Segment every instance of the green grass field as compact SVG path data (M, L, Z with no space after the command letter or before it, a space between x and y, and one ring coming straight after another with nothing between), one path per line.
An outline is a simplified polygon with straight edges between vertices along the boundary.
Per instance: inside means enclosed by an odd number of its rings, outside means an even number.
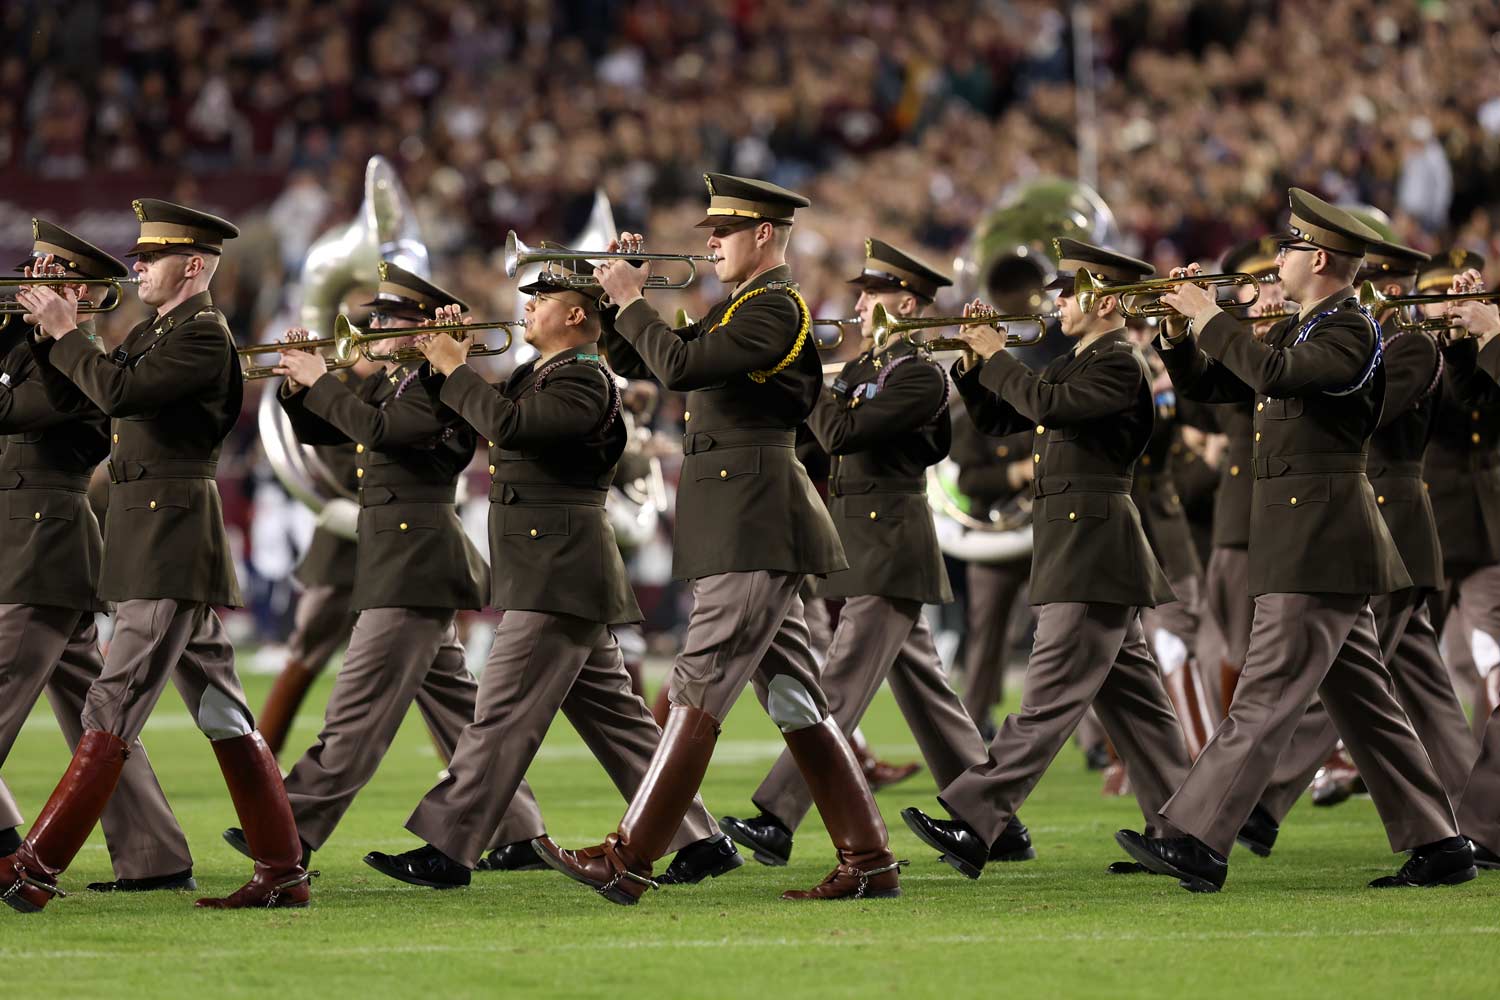
M781 889L815 883L831 866L832 853L815 813L799 833L792 866L780 870L753 864L705 885L655 891L633 910L611 906L556 873L478 874L471 889L441 892L401 886L363 866L363 853L416 846L401 824L440 768L416 714L315 865L322 873L307 912L195 912L190 894L101 897L80 892L31 917L0 911L0 952L6 996L91 997L172 996L566 996L570 997L1015 996L1495 997L1500 986L1500 874L1453 889L1376 893L1363 884L1396 867L1368 799L1325 810L1302 805L1290 817L1273 860L1236 852L1225 893L1192 896L1164 878L1106 876L1114 829L1141 824L1132 800L1103 800L1076 751L1065 751L1022 812L1040 852L1035 863L991 867L977 883L957 875L910 835L897 815L904 805L936 806L926 773L879 796L898 856L911 859L900 900L798 905L779 901ZM201 887L217 895L248 876L249 864L219 839L235 819L210 751L172 692L167 692L143 738L195 850ZM558 722L529 775L555 838L568 847L597 842L617 822L623 803L565 721ZM729 720L703 794L711 812L745 815L750 794L781 745L773 727L748 697ZM28 816L34 816L67 761L62 742L44 706L26 727L3 773ZM891 759L916 753L889 696L881 694L864 726L874 745ZM62 883L72 890L110 873L102 838L96 833ZM327 681L315 689L291 741L299 751L315 737ZM249 678L251 703L260 704L269 680Z

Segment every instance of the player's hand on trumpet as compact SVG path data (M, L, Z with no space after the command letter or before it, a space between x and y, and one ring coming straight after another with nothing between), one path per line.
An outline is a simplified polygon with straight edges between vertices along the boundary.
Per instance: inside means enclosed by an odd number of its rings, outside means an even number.
M650 262L643 262L639 267L627 260L605 260L594 268L594 275L605 295L607 302L623 308L642 296L644 288L651 274ZM644 235L636 233L621 232L617 238L611 241L606 249L610 252L639 253L644 251Z
M1006 330L987 324L959 327L956 331L956 339L963 341L967 346L961 364L962 371L967 371L978 365L981 359L986 360L1006 348ZM964 305L963 314L965 318L995 314L994 310L981 300L976 299Z
M274 373L286 376L290 389L310 387L328 371L325 358L318 352L292 346L310 338L310 332L304 328L293 328L288 330L283 339L288 345L289 349L281 353Z
M16 299L26 310L23 321L37 328L38 335L58 339L78 327L78 304L85 291L85 285L36 285L18 287ZM53 254L47 254L24 270L25 277L64 277L64 267L54 262Z
M445 333L418 334L415 344L435 371L446 376L451 374L467 362L467 357L474 343L472 332L459 339ZM465 322L461 307L455 304L437 308L433 319L423 322L422 326L447 325Z
M1200 321L1206 319L1218 308L1216 297L1212 291L1190 282L1183 282L1160 296L1159 301L1175 311L1165 318L1168 340L1178 340L1186 334L1188 320L1200 325ZM1168 277L1175 278L1193 277L1202 273L1202 267L1195 262L1184 267L1173 268Z

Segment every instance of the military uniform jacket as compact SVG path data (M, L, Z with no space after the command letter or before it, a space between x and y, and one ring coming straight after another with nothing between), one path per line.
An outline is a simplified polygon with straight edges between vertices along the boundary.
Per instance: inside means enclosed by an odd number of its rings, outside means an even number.
M1152 429L1153 405L1145 368L1120 329L1104 335L1085 347L1051 361L1039 376L1003 350L964 375L954 370L955 380L976 426L989 434L1008 434L1034 424L1033 553L1030 594L1033 604L1080 602L1152 607L1176 599L1147 540L1131 494L1133 465L1144 449Z
M904 342L874 359L868 351L845 365L834 388L823 391L807 423L831 456L828 505L850 566L817 584L816 593L823 597L877 596L928 603L946 603L953 599L926 496L925 469L947 455L951 442L947 379L941 367Z
M1253 486L1249 552L1251 594L1282 593L1384 594L1412 585L1365 476L1368 440L1377 425L1385 391L1383 366L1375 366L1373 377L1353 393L1334 395L1361 380L1379 335L1356 307L1348 288L1308 311L1308 317L1333 309L1301 344L1294 344L1302 320L1295 317L1278 322L1260 342L1241 321L1225 312L1214 317L1197 336L1160 352L1180 395L1203 402L1251 401L1255 407L1252 447Z
M1202 575L1202 566L1195 548L1176 480L1174 463L1181 450L1178 440L1179 418L1175 394L1168 392L1154 395L1155 418L1145 451L1137 461L1132 490L1132 499L1139 513L1148 541L1170 580L1181 580Z
M1179 399L1179 404L1188 403L1181 411L1185 416L1185 422L1207 432L1224 434L1227 440L1218 471L1218 483L1213 500L1212 547L1244 548L1248 545L1254 475L1253 462L1254 404L1250 401L1196 407L1184 397Z
M49 398L28 343L30 330L18 323L0 341L0 552L0 604L49 605L85 611L105 610L95 593L103 546L99 526L86 496L90 474L109 451L108 418L91 402L72 386L60 386L56 402Z
M655 377L666 389L687 392L684 458L678 489L674 546L674 577L692 579L732 572L763 571L825 575L849 566L829 514L794 453L795 430L811 412L823 386L821 367L800 307L783 286L790 274L784 264L760 274L709 311L702 321L679 330L670 329L643 299L605 318L604 347L613 369L630 378Z
M995 508L1007 506L1029 490L1026 486L1019 490L1011 485L1008 468L1017 461L1031 461L1033 432L1030 423L1022 432L996 437L986 435L974 426L973 420L965 412L952 421L952 441L950 456L959 468L957 482L958 490L970 504L969 514L982 518Z
M466 539L455 509L455 483L473 455L475 432L437 398L444 380L424 365L419 370L403 366L388 374L378 374L352 387L334 377L320 377L311 389L281 393L280 399L301 442L317 445L354 444L360 508L352 608L415 607L447 609L478 609L486 603L487 570L480 555Z
M215 477L221 444L241 412L242 378L232 335L207 291L133 328L113 354L105 356L82 330L33 345L51 397L66 398L58 376L68 379L111 419L110 490L98 594L105 601L158 598L239 607L241 599Z
M459 367L441 388L441 400L488 439L491 482L489 528L492 602L495 608L565 614L608 625L642 620L604 504L626 442L626 429L619 413L619 391L598 356L597 345L591 344L517 367L503 385L490 385L470 366Z
M305 587L330 586L345 590L352 589L356 576L357 542L320 527L314 531L309 545L293 575ZM338 445L315 446L314 450L333 478L352 494L357 495L359 480L356 476L357 456L354 445L346 442ZM377 373L369 378L384 378Z
M1491 340L1483 350L1479 351L1477 360L1479 369L1488 376L1491 381L1500 384L1500 338Z
M1384 351L1386 391L1380 423L1370 442L1368 475L1380 510L1414 586L1435 589L1443 585L1442 553L1434 515L1422 477L1423 456L1441 396L1441 356L1434 340L1427 332L1389 330Z
M1500 562L1500 398L1493 381L1476 368L1476 344L1471 338L1451 343L1443 352L1446 362L1440 399L1433 420L1431 438L1425 454L1423 474L1439 535L1445 571L1460 576L1473 569Z

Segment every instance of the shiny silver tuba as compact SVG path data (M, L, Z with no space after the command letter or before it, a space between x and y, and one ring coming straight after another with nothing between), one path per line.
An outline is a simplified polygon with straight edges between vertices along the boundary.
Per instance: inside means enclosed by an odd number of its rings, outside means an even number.
M300 325L308 329L313 337L330 337L340 304L351 288L371 284L379 261L390 261L425 277L429 274L429 260L413 207L393 166L382 156L373 156L366 165L364 198L358 215L348 224L321 235L308 250L301 273ZM282 407L278 404L275 391L264 391L259 404L258 421L262 444L272 469L289 494L318 515L318 525L346 538L355 538L358 507L352 495L318 457L314 449L299 442Z

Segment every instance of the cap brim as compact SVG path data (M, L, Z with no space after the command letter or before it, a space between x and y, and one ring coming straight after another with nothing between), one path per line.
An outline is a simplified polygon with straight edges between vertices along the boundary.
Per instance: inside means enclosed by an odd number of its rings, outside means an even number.
M914 289L905 289L897 279L880 278L866 274L862 274L847 280L848 284L867 289L896 291L903 290L910 290L916 293Z
M1053 279L1042 287L1042 291L1059 291L1073 288L1075 284L1076 272L1067 272L1059 271Z
M539 280L535 280L517 288L518 293L532 295L547 293L574 293L597 304L603 293L602 289L593 290L595 294L590 294L590 289L575 286L561 285Z
M709 215L694 225L694 228L712 228L739 223L756 224L767 222L774 224L791 224L793 220L789 219L779 219L767 217L754 218L736 215Z
M181 244L138 243L121 255L127 257L136 257L144 254L168 252L178 254L204 253L218 256L222 254L222 246L195 243Z
M406 316L417 318L431 318L421 308L410 302L401 302L378 298L362 303L358 303L358 307L373 310L384 314Z

